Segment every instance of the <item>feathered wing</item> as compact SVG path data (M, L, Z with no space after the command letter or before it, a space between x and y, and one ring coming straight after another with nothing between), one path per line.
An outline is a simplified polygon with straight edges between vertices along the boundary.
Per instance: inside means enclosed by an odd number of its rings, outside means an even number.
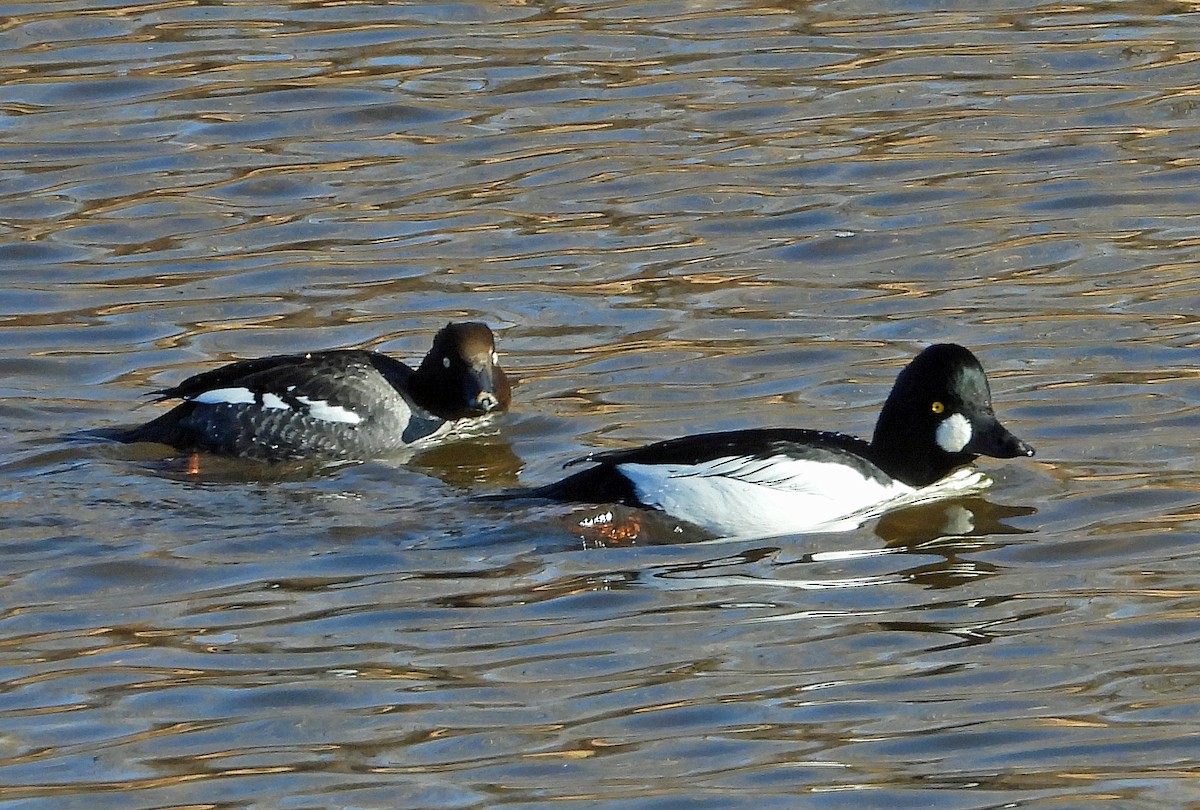
M413 371L403 364L378 353L356 350L338 350L305 354L276 356L239 362L197 375L159 393L160 399L183 398L184 403L163 416L126 434L125 441L159 441L185 449L201 449L230 454L276 459L322 455L351 456L391 446L399 447L437 432L446 423L412 404L397 388Z
M269 409L288 409L323 421L357 424L370 418L381 403L391 404L396 397L395 383L412 373L407 366L384 356L358 350L338 350L305 354L281 355L242 361L193 376L173 387L157 392L159 400L179 398L202 404L252 404Z
M278 355L268 357L237 361L187 378L178 384L151 392L152 402L160 402L172 399L190 399L206 391L239 386L244 386L244 382L263 372L276 368L281 368L304 359L304 355Z
M844 485L861 485L863 481L871 479L854 468L836 464L838 453L820 454L831 456L827 461L814 454L800 458L780 452L773 455L748 455L719 457L685 468L674 468L669 477L673 479L702 478L721 478L796 494L806 494L835 500L840 489L835 482L845 478Z
M868 445L855 437L812 431L777 429L699 435L625 451L614 451L593 456L592 460L611 466L630 482L637 500L727 536L766 535L810 531L832 527L840 521L911 492L911 488L890 479L863 455Z
M787 428L756 429L697 434L658 442L640 447L594 453L572 462L574 464L589 461L612 464L631 463L656 463L678 464L700 463L720 458L785 456L824 458L840 458L846 463L867 465L863 472L883 478L887 477L867 460L870 454L868 443L856 437L839 433Z
M638 500L727 536L763 536L833 528L838 522L911 492L910 488L897 482L883 483L863 476L853 468L786 456L764 457L725 457L694 466L634 464L618 464L618 470L631 481Z
M930 486L918 490L888 476L873 461L874 453L869 443L847 435L795 429L762 429L705 434L679 438L641 447L596 453L571 463L590 462L594 465L559 481L532 491L536 497L594 503L612 502L653 507L727 537L766 536L828 530L849 530L890 508L964 494L986 488L991 479L973 470L961 470Z

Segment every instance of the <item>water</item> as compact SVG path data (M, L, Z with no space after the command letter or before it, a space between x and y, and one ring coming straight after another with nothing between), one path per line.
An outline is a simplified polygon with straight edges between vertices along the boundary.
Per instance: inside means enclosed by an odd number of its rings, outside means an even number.
M1197 304L1200 19L1185 3L984 4L954 11L919 3L636 2L107 4L81 2L10 4L0 43L0 479L0 808L938 807L1181 807L1200 803L1200 652ZM1000 418L1039 451L1036 459L980 462L997 483L984 495L890 514L853 532L718 543L649 519L637 540L588 536L575 509L475 503L470 495L552 480L579 453L698 431L786 424L867 434L897 371L926 343L967 344L989 369ZM367 346L415 361L448 319L487 320L518 383L514 410L493 433L411 457L318 471L211 462L199 477L153 448L115 448L71 439L73 432L149 419L142 394L233 358L333 346Z

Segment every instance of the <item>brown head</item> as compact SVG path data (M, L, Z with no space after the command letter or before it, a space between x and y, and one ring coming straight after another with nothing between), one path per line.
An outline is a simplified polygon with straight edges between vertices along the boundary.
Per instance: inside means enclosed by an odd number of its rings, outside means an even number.
M458 419L507 410L511 401L511 383L499 364L493 333L487 325L478 322L448 323L436 334L432 347L423 360L413 379L413 391L421 406L443 419Z

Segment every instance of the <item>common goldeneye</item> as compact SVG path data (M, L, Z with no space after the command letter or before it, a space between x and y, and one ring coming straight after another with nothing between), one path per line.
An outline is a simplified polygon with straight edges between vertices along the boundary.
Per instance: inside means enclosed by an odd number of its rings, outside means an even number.
M512 385L499 365L492 331L483 323L450 323L435 335L432 347L416 370L381 353L363 350L333 350L242 360L189 378L175 386L155 392L155 402L179 398L184 402L147 424L114 434L123 442L159 442L186 451L203 451L269 461L296 459L358 459L377 456L449 431L452 422L508 409Z
M596 465L555 483L527 491L528 496L592 504L614 503L658 509L722 536L765 536L854 526L890 507L977 488L988 480L978 471L961 469L981 455L1005 458L1034 455L1034 449L1001 426L993 411L989 384L980 363L970 351L952 343L925 348L899 375L883 407L870 442L839 433L797 429L756 429L693 435L634 448L595 453L568 463L592 462Z

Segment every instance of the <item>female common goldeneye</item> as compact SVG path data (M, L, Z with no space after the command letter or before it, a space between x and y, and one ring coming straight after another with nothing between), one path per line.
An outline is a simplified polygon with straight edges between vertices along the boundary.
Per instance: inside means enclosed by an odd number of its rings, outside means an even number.
M534 497L586 503L614 503L658 509L723 536L764 536L853 526L887 507L917 501L941 488L945 494L978 485L987 478L980 473L948 475L983 455L1004 458L1034 455L1034 449L1010 433L994 416L986 374L972 352L956 344L940 344L927 348L902 370L882 409L871 442L837 433L797 429L757 429L703 434L662 441L644 447L596 453L569 463L593 462L597 465L529 493Z
M190 377L178 385L155 392L155 402L178 398L184 402L145 425L115 434L123 442L159 442L186 451L204 451L269 461L296 459L358 459L387 453L448 430L451 422L507 409L511 398L511 384L499 365L492 331L482 323L450 323L436 334L432 347L416 370L383 354L364 350L333 350L244 360Z

